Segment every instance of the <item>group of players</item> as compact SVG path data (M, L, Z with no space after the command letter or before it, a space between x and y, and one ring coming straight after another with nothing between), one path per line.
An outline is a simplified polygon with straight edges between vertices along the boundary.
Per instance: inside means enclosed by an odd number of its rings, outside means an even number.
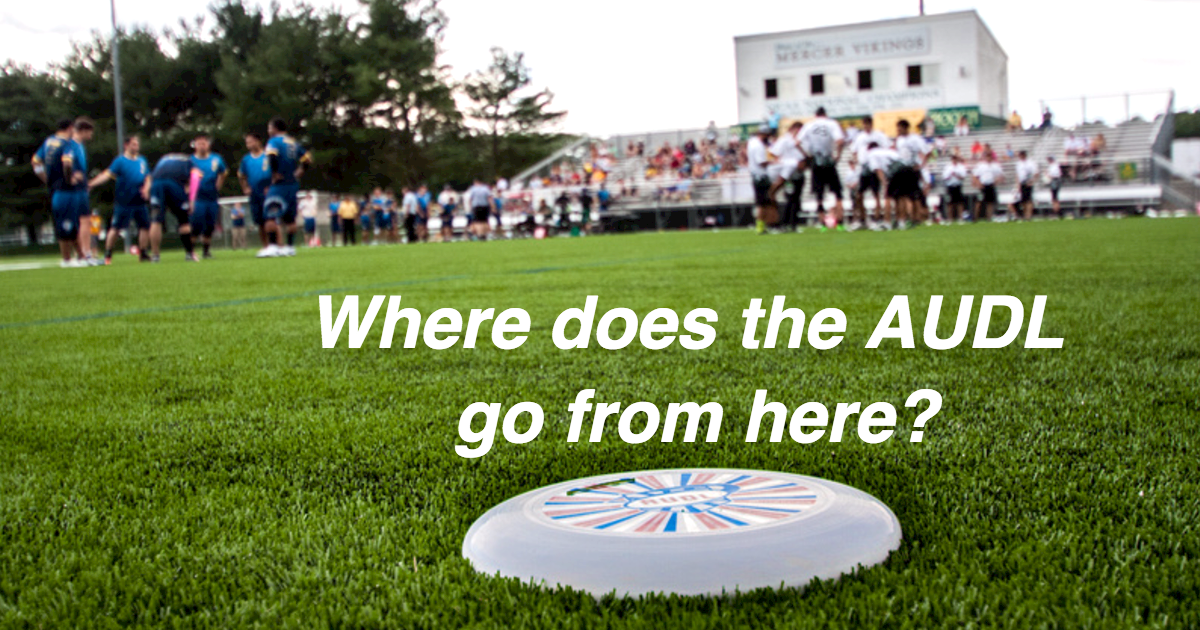
M88 181L86 145L94 134L94 122L84 117L59 122L56 133L45 140L31 161L35 173L49 187L55 236L59 244L63 267L84 267L102 264L91 250L91 233L80 226L90 219L89 190L115 180L114 211L105 243L104 264L111 264L113 248L118 235L132 223L137 227L140 257L143 262L159 262L165 216L169 213L176 218L186 261L199 262L194 247L199 236L203 258L211 258L211 239L219 219L218 194L229 172L222 157L211 152L211 138L201 132L192 141L193 154L169 153L160 157L152 171L141 153L137 135L125 139L122 154L97 176ZM288 135L286 121L276 117L268 123L268 141L255 133L246 134L247 155L241 160L237 173L244 193L248 196L251 217L259 227L263 247L258 257L295 256L294 241L297 229L297 196L300 178L311 160L305 148Z
M919 222L949 222L964 216L967 200L963 190L969 179L980 192L978 219L991 220L998 203L997 187L1005 181L1004 169L990 151L970 169L956 153L940 175L946 191L945 202L932 211L927 202L934 180L930 162L934 149L926 139L913 132L907 119L898 121L895 139L875 129L870 115L862 118L860 130L849 143L840 123L828 117L822 107L808 123L795 122L775 139L775 129L764 124L747 144L747 156L755 194L756 230L760 233L789 226L794 227L799 217L806 174L811 172L811 188L817 203L819 230L869 228L875 230L902 229ZM1033 212L1033 185L1040 172L1050 187L1054 214L1061 215L1058 195L1062 180L1062 169L1051 156L1044 172L1022 151L1015 166L1019 193L1012 214L1030 220ZM842 202L845 190L837 166L845 149L850 150L848 187L853 205L853 220L847 223ZM832 212L825 212L826 193L834 197ZM781 189L786 193L782 213L776 200ZM867 217L868 194L874 199L873 216Z

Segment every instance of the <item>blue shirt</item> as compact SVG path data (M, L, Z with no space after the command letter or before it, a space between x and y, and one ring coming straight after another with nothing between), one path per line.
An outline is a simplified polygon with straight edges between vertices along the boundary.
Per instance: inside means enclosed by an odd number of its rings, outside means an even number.
M275 172L280 175L279 184L298 184L295 173L300 164L311 162L304 147L288 136L282 135L277 135L270 138L267 144L266 155L276 157Z
M156 165L152 173L152 179L157 180L170 180L179 184L186 192L189 186L192 167L190 156L178 153L163 155Z
M193 155L191 161L192 166L201 172L203 176L197 194L197 199L212 201L218 201L219 193L217 189L217 178L228 170L221 156L216 154L211 154L205 158L199 158Z
M143 206L146 202L142 195L142 187L149 173L148 162L141 156L131 160L122 154L114 159L108 170L116 182L116 187L114 198L116 204L122 206Z
M64 172L62 166L62 155L64 147L70 142L71 138L63 138L53 134L47 138L39 148L33 159L34 166L44 166L48 187L52 190L65 190Z
M64 146L62 150L62 162L64 169L67 164L72 164L73 173L80 173L85 176L79 178L79 182L74 184L66 181L62 181L63 190L81 191L85 192L88 190L86 174L88 170L86 150L82 144L73 140L69 140Z
M239 165L238 174L245 177L253 195L264 195L270 184L270 166L265 153L261 153L256 157L251 154L244 155Z

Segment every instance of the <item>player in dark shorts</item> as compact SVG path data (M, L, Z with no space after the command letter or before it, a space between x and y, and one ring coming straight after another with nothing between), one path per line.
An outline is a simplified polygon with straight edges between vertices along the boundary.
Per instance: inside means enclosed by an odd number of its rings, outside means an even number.
M809 157L812 170L812 189L817 201L818 214L825 219L824 199L827 192L832 194L835 200L834 213L829 225L823 220L819 227L822 231L829 227L844 228L841 224L843 213L843 189L837 169L838 163L845 145L845 136L839 123L827 117L825 109L819 106L815 118L804 125L798 138L801 147Z
M192 166L203 175L201 180L191 213L192 233L200 238L202 246L202 256L206 259L212 258L211 249L212 236L220 220L219 191L223 187L227 172L227 167L221 155L211 152L211 138L206 134L201 133L193 139L194 153L192 157Z
M580 190L580 202L582 207L581 230L584 235L589 234L591 229L591 220L593 201L591 194L586 186Z
M298 178L312 161L305 148L287 134L288 126L282 118L273 118L268 125L270 138L267 144L266 153L271 172L271 183L264 203L265 227L269 235L276 234L276 247L272 250L275 256L294 256L296 252L294 245L297 224L299 183ZM286 234L287 246L283 245Z
M89 182L89 188L94 188L114 179L116 183L116 189L114 193L114 210L105 244L105 254L104 263L108 265L112 264L112 255L116 239L121 231L126 230L130 221L134 222L137 230L138 240L137 245L142 261L149 261L149 254L145 251L148 245L149 215L146 205L147 183L150 172L146 159L140 155L140 139L135 135L126 139L123 154L115 158L112 164Z
M490 219L491 209L494 203L494 198L489 187L477 178L472 186L465 195L467 204L471 210L471 215L469 229L473 237L477 240L486 240L490 229Z
M259 234L261 249L260 253L265 252L270 244L264 227L265 219L263 205L271 177L270 167L265 155L263 140L258 133L250 132L245 135L245 143L249 153L242 158L237 173L242 186L243 194L247 195L250 216Z
M1045 176L1048 181L1048 186L1051 193L1052 205L1052 210L1055 216L1061 219L1062 215L1059 195L1062 184L1062 172L1061 167L1056 161L1054 156L1048 156Z
M192 228L190 220L191 201L203 175L192 166L191 156L181 153L170 153L160 158L151 174L150 199L149 199L151 222L150 232L151 262L159 262L164 225L167 212L176 218L178 225L178 232L185 251L185 261L198 262L194 254Z

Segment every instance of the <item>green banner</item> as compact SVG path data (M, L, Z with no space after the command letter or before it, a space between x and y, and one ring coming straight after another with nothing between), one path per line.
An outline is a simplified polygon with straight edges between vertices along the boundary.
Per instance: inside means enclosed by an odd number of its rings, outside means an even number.
M929 109L926 114L935 121L937 134L952 134L961 117L966 116L972 129L977 129L981 126L983 119L980 108L976 106L967 106L963 107L953 107Z

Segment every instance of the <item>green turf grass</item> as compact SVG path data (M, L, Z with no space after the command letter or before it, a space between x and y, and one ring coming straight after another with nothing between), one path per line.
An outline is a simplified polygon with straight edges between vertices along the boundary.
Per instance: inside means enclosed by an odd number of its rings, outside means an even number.
M177 251L152 267L120 255L112 268L0 272L0 401L0 625L14 627L165 625L185 627L636 627L653 628L933 626L1090 627L1200 625L1200 470L1196 432L1200 411L1200 221L1130 219L928 228L899 233L754 236L746 232L646 234L578 239L302 251L295 259L262 260L221 250L216 261L186 265ZM474 573L459 551L472 520L505 499L544 485L594 474L678 466L746 467L809 474L856 486L889 504L905 529L902 546L884 565L803 590L759 591L731 598L594 599L584 593L544 591ZM321 350L316 294L397 294L427 315L435 308L525 307L533 318L533 334L521 349L379 350L377 327L361 350ZM889 401L901 409L909 392L928 386L944 394L944 406L915 445L905 429L882 445L864 445L849 428L841 444L744 443L745 418L758 387L792 407L806 401ZM598 294L601 308L716 308L718 341L707 350L558 351L549 340L553 317ZM928 350L919 342L929 295L946 294L948 312L962 294L1049 295L1044 336L1065 337L1063 350ZM727 417L718 443L625 445L611 423L602 443L566 444L567 404L584 387L595 387L598 401L720 401ZM741 312L750 300L778 294L811 316L822 307L840 307L850 320L846 340L833 351L741 349ZM546 411L546 429L529 445L497 444L487 456L470 462L454 454L459 412L477 401L537 401ZM918 348L862 348L893 294L911 295Z

